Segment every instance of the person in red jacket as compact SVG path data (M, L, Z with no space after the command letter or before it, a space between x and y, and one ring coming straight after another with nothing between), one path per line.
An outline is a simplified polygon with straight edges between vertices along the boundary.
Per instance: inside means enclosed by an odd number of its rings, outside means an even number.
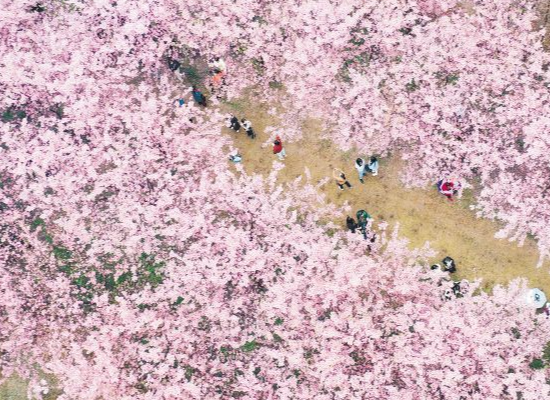
M284 160L286 156L286 152L283 146L281 138L277 135L274 142L273 147L273 153L276 154L279 160Z
M458 183L453 182L453 180L450 180L446 179L444 180L440 180L438 183L438 191L444 195L451 201L453 201L453 196L457 193L460 186Z

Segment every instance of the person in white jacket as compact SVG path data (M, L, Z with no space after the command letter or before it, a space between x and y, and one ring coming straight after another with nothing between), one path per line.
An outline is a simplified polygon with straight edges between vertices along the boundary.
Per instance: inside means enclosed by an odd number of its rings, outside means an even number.
M220 73L224 73L225 75L227 67L225 62L219 57L215 57L213 61L211 62L210 66L213 71L215 74Z
M378 170L379 166L378 160L376 157L372 156L370 159L370 161L366 168L368 172L371 172L373 176L376 176L378 174Z
M252 127L251 122L245 119L241 119L241 124L245 130L248 136L253 139L255 138L255 133Z
M355 168L357 169L359 177L360 182L363 183L364 183L363 178L365 174L366 170L366 164L365 160L361 158L357 158L355 164Z

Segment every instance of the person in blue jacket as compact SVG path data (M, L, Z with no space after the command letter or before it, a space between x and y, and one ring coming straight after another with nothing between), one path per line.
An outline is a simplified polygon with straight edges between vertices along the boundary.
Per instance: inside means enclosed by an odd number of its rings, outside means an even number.
M194 86L193 85L192 92L193 98L196 103L202 106L206 107L206 98L201 91L200 91Z

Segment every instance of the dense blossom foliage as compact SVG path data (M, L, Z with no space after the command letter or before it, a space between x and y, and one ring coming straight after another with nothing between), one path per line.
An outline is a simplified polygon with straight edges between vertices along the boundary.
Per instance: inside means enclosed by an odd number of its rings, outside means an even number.
M227 97L231 98L253 84L267 100L279 98L281 82L290 97L286 108L321 113L330 122L331 138L343 147L354 145L370 152L404 151L417 173L409 182L416 185L449 172L482 179L479 210L509 223L505 233L521 238L529 231L541 237L547 226L545 117L545 57L538 44L541 34L529 31L532 12L520 2L474 2L472 15L452 1L322 2L217 1L212 4L191 0L185 2L111 1L0 2L0 90L0 366L3 378L14 372L31 379L30 393L39 397L44 386L33 366L56 375L63 389L62 399L208 399L213 398L282 399L414 399L418 398L529 399L549 397L548 369L540 369L550 323L523 306L521 282L496 290L493 296L475 292L475 283L462 296L445 302L441 297L449 284L441 274L424 268L428 249L411 253L397 236L382 234L370 249L362 240L321 221L321 215L337 213L318 193L305 172L306 186L296 181L286 191L276 185L277 161L270 177L247 176L241 166L228 167L229 141L220 132L226 116L190 103L174 108L174 100L190 91L167 69L167 59L181 56L186 83L200 82L203 59L221 54L228 63ZM293 113L284 140L299 138L298 113Z

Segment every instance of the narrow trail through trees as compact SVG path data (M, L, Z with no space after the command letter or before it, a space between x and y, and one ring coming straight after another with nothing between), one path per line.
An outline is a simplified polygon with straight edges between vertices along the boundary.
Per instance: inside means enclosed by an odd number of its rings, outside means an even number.
M526 240L524 247L518 247L516 242L496 239L494 235L499 229L498 223L485 219L476 218L473 212L468 209L472 196L467 190L464 197L454 203L450 203L433 188L406 190L399 179L401 161L396 158L382 159L378 177L366 176L364 185L359 182L353 163L357 156L366 157L371 155L339 151L330 141L321 138L321 125L318 121L310 120L302 127L305 137L301 142L291 143L285 142L284 131L280 132L287 151L285 166L279 173L277 181L283 185L304 174L305 166L310 170L313 184L331 175L330 163L345 171L354 187L350 190L340 191L332 180L321 188L328 201L343 207L347 200L351 206L353 215L358 209L366 209L375 219L375 225L382 220L389 222L391 228L398 221L400 235L406 237L410 242L411 247L421 247L427 242L438 252L437 261L450 254L456 261L458 266L457 278L471 280L482 277L484 287L488 289L497 284L506 284L516 277L527 278L530 286L542 288L546 293L550 293L550 278L548 261L540 268L536 268L538 251L534 240ZM222 110L234 113L240 118L246 118L251 121L258 136L252 141L243 131L236 133L224 127L223 132L233 137L235 146L243 156L243 166L248 174L261 174L266 176L272 171L272 163L276 158L272 153L271 146L261 147L268 137L263 130L268 126L280 126L277 118L269 114L266 106L250 103L245 99L221 105ZM345 228L345 220L333 221Z

